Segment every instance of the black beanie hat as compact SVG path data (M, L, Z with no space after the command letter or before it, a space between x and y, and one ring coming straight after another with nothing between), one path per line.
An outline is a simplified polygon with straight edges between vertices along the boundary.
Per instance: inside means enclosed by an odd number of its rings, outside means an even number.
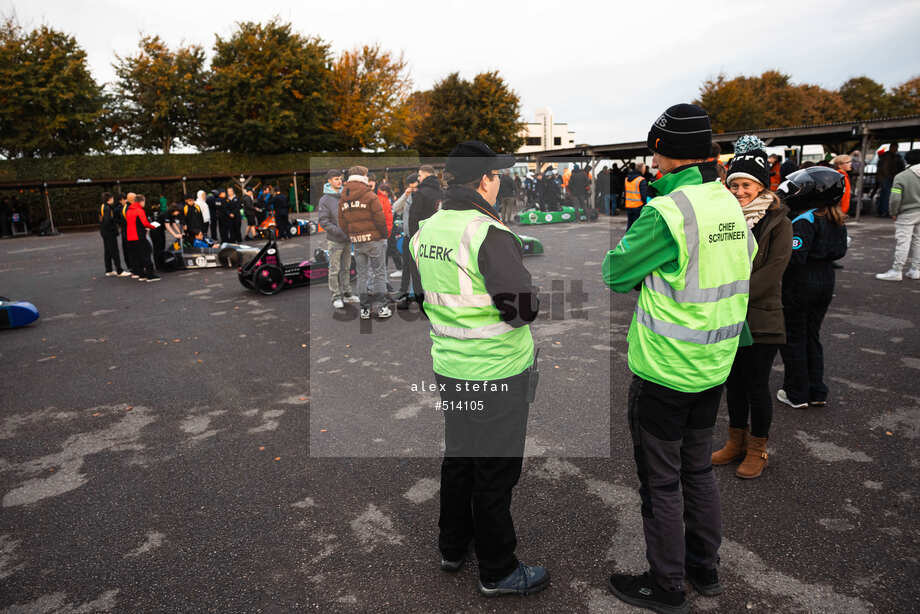
M668 108L653 124L648 134L647 145L652 151L671 158L680 159L705 159L711 157L711 125L709 117L705 110L695 105L683 103Z
M765 188L770 186L769 167L766 151L757 148L738 153L736 149L736 154L731 162L726 179L726 184L730 183L734 177L747 177L758 182Z

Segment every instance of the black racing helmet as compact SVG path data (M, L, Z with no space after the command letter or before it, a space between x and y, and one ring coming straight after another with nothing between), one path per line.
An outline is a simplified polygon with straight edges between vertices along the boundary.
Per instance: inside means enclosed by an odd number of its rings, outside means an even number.
M845 179L843 174L833 169L820 166L813 166L790 174L778 187L776 193L780 198L791 210L796 211L836 204L842 199L845 191Z

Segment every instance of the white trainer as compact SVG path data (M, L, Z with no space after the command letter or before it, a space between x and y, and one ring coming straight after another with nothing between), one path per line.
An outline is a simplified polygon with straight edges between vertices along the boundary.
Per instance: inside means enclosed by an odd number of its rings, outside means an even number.
M892 269L884 273L877 274L875 275L876 279L887 281L902 281L902 272Z
M344 297L344 302L349 303L360 303L360 299L357 295L351 294L349 294Z
M401 270L397 270L391 273L390 272L390 277L393 278L401 278L402 276L402 272Z
M808 403L800 403L796 404L791 401L788 397L784 389L780 389L777 393L777 400L783 403L788 405L793 408L798 409L808 407Z
M344 307L344 303L342 299L341 298L337 298L333 300L332 305L335 309L343 309Z
M118 273L118 277L132 277L132 274L128 271L122 271L119 275Z
M911 268L907 273L907 277L911 279L916 280L920 279L920 269L915 268Z

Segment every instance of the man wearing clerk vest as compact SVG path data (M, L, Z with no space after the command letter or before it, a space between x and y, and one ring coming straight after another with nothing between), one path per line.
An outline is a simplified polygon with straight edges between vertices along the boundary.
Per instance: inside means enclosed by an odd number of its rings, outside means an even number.
M441 396L440 408L445 418L445 451L441 471L439 538L442 571L455 572L462 566L472 541L479 564L479 591L486 596L534 593L546 587L550 578L544 567L524 565L515 557L516 537L510 510L512 491L520 476L529 407L535 384L534 346L529 325L537 315L539 301L529 273L522 263L521 240L500 221L493 208L501 182L496 171L514 165L514 156L497 154L481 141L469 141L456 146L447 159L445 173L449 178L441 209L422 223L410 242L410 255L419 270L423 308L430 320L433 366Z
M649 571L639 576L613 574L608 585L617 598L633 605L669 614L690 611L684 590L684 578L706 597L722 592L717 569L721 532L719 491L711 466L712 435L723 386L729 373L745 322L751 264L757 248L735 197L719 182L714 162L706 162L711 150L711 125L706 111L694 105L680 104L668 108L651 127L647 143L663 176L652 184L657 193L613 251L608 252L603 265L604 282L616 292L640 291L628 335L628 364L634 375L628 394L628 416L640 484L641 507Z

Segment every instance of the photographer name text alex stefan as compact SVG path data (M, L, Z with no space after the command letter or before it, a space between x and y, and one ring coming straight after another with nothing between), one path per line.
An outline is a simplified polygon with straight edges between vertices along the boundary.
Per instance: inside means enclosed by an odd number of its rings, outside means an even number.
M483 381L468 381L458 382L453 385L456 392L509 392L509 387L507 383L496 383L487 380ZM411 384L410 391L415 392L443 392L448 390L448 384L427 382L423 380L419 382Z

